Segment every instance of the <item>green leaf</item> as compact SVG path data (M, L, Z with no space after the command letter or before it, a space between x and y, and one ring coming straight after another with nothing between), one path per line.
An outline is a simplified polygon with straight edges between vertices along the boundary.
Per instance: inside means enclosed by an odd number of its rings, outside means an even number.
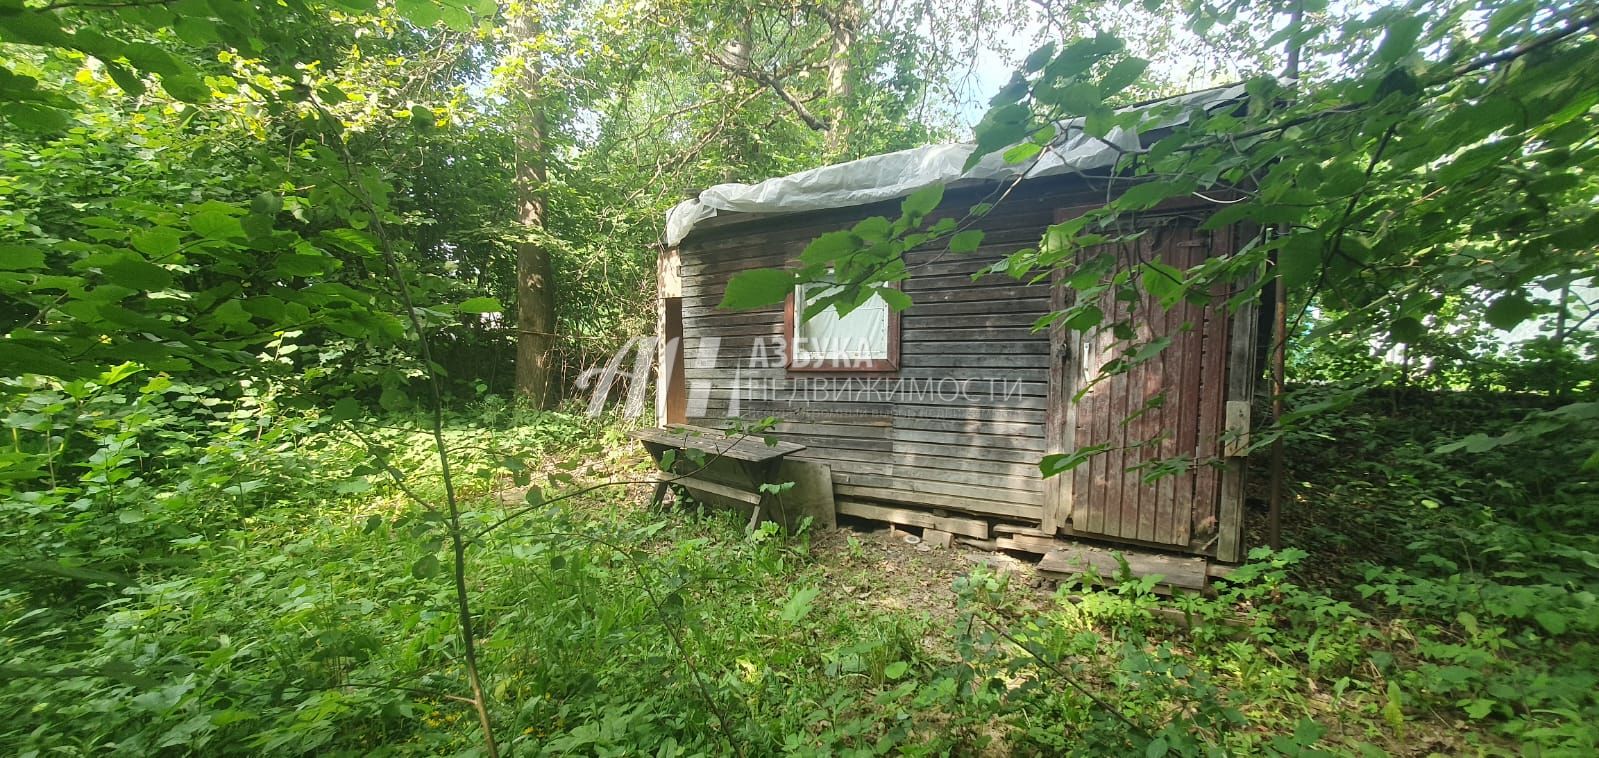
M1124 210L1146 210L1152 208L1167 199L1188 194L1192 189L1191 183L1184 181L1149 181L1132 186L1114 201L1115 207Z
M1055 56L1056 42L1050 41L1030 53L1023 63L1023 71L1032 72L1040 70Z
M755 269L735 274L729 282L719 307L734 310L745 310L763 307L783 302L792 292L796 283L794 273L779 269Z
M1320 234L1313 232L1302 232L1287 239L1278 255L1278 272L1287 288L1296 290L1309 284L1319 277L1322 266L1322 240Z
M1144 752L1145 758L1160 758L1168 753L1169 749L1169 744L1164 736L1159 736L1150 741L1147 745Z
M942 201L945 187L941 184L935 184L913 192L902 201L901 210L904 216L916 218L928 215L936 209Z
M1053 60L1044 68L1044 77L1051 79L1069 79L1085 73L1106 56L1115 52L1122 47L1121 41L1110 34L1101 33L1092 38L1078 40L1069 45Z
M47 353L19 344L12 340L0 339L0 376L15 376L28 373L33 373L64 378L73 378L83 375L83 370L76 366Z
M130 242L136 250L154 258L162 258L178 251L181 244L181 236L176 230L165 226L159 226L140 231L132 235Z
M1403 699L1402 692L1397 682L1390 679L1387 685L1385 703L1381 709L1381 713L1385 720L1392 728L1399 729L1404 725Z
M413 128L419 131L427 131L433 129L436 121L436 117L433 111L428 107L421 105L414 105L410 110L410 123Z
M283 198L276 193L267 191L258 194L251 200L250 212L257 215L268 216L276 216L283 208Z
M495 297L474 297L464 301L457 306L457 310L462 313L498 313L503 311L503 307Z
M793 623L802 619L811 612L813 602L820 592L819 588L813 587L803 587L795 589L786 602L780 613L780 619L785 622Z
M976 251L980 246L985 235L982 230L970 229L955 234L949 240L949 250L953 253L968 253Z
M447 1L440 4L439 12L442 20L446 27L454 31L463 32L471 28L472 24L472 14L458 1L453 2Z
M1071 309L1071 315L1065 319L1065 325L1070 329L1080 332L1085 332L1103 323L1104 315L1101 308L1091 303L1084 303Z
M8 245L0 245L0 270L17 271L44 268L45 257L42 251L26 246L6 244Z
M1181 298L1185 288L1184 274L1181 270L1159 261L1151 260L1142 265L1141 281L1146 292L1168 307Z
M370 235L352 228L341 227L323 232L321 236L339 248L350 252L369 257L375 257L378 252L376 243Z
M339 262L336 258L323 254L291 253L279 256L274 262L274 268L280 274L291 277L302 277L319 275L337 269Z
M976 145L963 166L968 170L978 164L985 156L1020 142L1032 132L1032 111L1024 104L1013 103L990 109L975 128Z
M1137 82L1149 65L1149 61L1135 57L1129 57L1121 60L1112 66L1100 80L1099 92L1102 97L1108 97L1118 93Z
M159 75L163 77L184 75L192 73L193 69L161 46L145 42L134 42L124 45L120 51L132 65L142 71Z
M524 495L524 502L532 506L538 506L543 504L544 500L544 495L541 488L535 485L530 485Z
M388 411L395 411L403 409L410 405L410 397L402 389L395 387L388 387L381 392L379 398L379 406Z
M1103 107L1103 98L1099 88L1086 82L1077 82L1053 91L1050 101L1068 114L1076 116L1083 116Z
M1395 340L1408 344L1418 342L1426 333L1426 327L1423 323L1414 317L1406 316L1398 319L1391 325L1390 332Z
M1534 613L1534 620L1551 635L1559 635L1564 634L1568 627L1568 618L1563 614L1554 610L1543 610Z
M1402 16L1387 22L1385 35L1376 52L1376 61L1387 64L1391 64L1408 55L1416 49L1419 36L1423 28L1423 19L1418 16Z
M1364 168L1347 161L1339 161L1323 169L1320 183L1316 190L1324 196L1346 197L1360 189L1365 184L1365 173Z
M172 282L172 275L162 267L131 255L127 255L99 266L100 270L111 280L117 284L140 290L159 290L167 288Z
M134 97L142 96L148 89L139 75L118 63L110 62L104 62L106 71L114 83L127 94Z
M1019 164L1034 158L1042 152L1043 146L1033 141L1027 141L1018 144L1008 149L1002 154L1002 158L1006 164Z
M331 410L331 415L334 420L343 421L350 421L361 417L363 410L360 403L354 398L346 397L335 402Z
M994 107L1017 102L1027 95L1031 86L1028 80L1018 72L1012 74L1012 79L989 100L988 105Z
M34 103L20 102L0 103L0 117L25 130L41 133L49 133L58 131L66 127L71 120L67 112L60 109Z
M874 290L875 294L882 298L892 311L901 312L911 307L913 303L909 295L894 287L879 287Z
M1501 297L1488 306L1484 313L1485 320L1492 326L1501 330L1509 331L1533 315L1537 307L1520 292L1512 292Z
M1048 477L1071 471L1090 460L1096 455L1104 452L1110 448L1109 443L1102 443L1082 447L1069 453L1051 454L1044 457L1039 464L1040 471L1044 477Z
M839 230L822 234L808 244L800 256L800 261L807 266L822 266L832 263L842 256L857 251L861 245L861 241L854 232L847 230Z
M421 28L429 28L440 22L443 16L438 5L432 0L396 0L395 9L399 14L414 25Z
M429 554L421 557L412 566L411 572L414 577L418 579L426 579L437 575L441 569L441 564L436 555Z
M903 677L909 671L909 664L905 661L894 661L884 668L884 677L891 680L897 680Z
M190 220L190 227L196 234L209 239L228 239L245 237L244 229L238 219L226 213L216 210L204 210L193 215Z
M174 98L184 102L193 103L203 103L209 100L211 95L211 89L198 76L187 74L162 75L160 81L163 89Z

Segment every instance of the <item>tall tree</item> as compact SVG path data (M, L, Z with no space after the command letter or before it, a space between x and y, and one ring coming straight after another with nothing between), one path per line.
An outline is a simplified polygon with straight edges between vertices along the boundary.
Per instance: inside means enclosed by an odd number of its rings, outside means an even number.
M517 3L508 11L516 85L510 88L516 98L512 107L525 115L516 139L517 218L524 232L516 250L516 393L538 409L549 406L554 398L552 370L556 335L556 285L545 225L547 211L544 190L547 179L548 134L544 102L545 86L540 48L543 26L539 8Z
M827 155L835 158L845 152L849 143L849 113L853 91L852 62L857 53L856 47L863 11L860 0L841 0L834 8L824 9L830 31L830 44L827 74L826 98L831 114L827 138Z

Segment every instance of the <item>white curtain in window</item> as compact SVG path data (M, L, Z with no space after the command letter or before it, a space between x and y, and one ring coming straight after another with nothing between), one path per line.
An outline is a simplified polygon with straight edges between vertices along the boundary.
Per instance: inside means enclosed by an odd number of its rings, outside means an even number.
M841 319L834 308L829 307L805 321L804 312L809 303L826 294L830 285L814 284L796 288L795 327L795 359L801 361L828 360L884 360L888 358L888 327L890 311L888 304L879 296L875 295Z

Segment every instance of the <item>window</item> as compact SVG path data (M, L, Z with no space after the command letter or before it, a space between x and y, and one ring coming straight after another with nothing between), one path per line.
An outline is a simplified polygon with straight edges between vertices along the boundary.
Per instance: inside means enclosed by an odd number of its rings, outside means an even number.
M834 286L826 283L798 285L789 300L785 316L788 368L793 371L897 371L899 360L899 316L880 295L874 295L841 319L835 308L829 307L805 320L804 315L807 306L829 293Z

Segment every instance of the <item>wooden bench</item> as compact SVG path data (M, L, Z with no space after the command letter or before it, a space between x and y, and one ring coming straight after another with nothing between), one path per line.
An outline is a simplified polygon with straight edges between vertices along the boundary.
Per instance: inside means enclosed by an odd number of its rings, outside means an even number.
M765 486L784 482L779 473L786 456L806 448L802 445L779 441L768 442L761 436L729 435L719 430L688 426L634 430L630 435L642 443L660 469L650 507L659 507L670 484L681 487L697 497L715 502L730 501L753 508L749 524L751 529L775 512L786 527L793 528L792 518L781 510L781 500ZM667 459L667 451L692 452Z

